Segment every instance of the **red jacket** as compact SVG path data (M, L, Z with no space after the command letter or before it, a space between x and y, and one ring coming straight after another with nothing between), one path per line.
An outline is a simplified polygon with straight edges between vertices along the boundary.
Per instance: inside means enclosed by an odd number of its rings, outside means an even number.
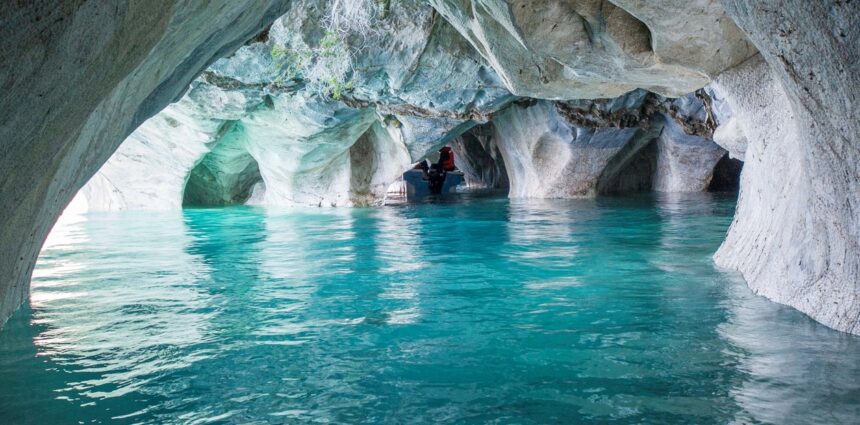
M452 171L456 169L453 152L451 148L446 146L440 149L440 157L439 161L441 168L445 171Z

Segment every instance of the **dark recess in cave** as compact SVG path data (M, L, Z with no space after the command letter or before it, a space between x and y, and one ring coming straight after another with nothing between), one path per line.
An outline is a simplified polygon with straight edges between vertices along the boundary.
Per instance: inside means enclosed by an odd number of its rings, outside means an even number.
M205 159L191 171L183 195L183 207L212 207L244 204L251 195L254 185L262 180L257 162L250 160L244 170L237 176L228 177L218 170L213 170Z
M708 188L708 192L738 192L740 185L740 176L743 166L743 162L736 159L730 158L727 152L715 166L713 176Z
M653 176L656 170L657 164L657 144L656 139L652 139L644 148L640 149L624 168L609 180L605 183L598 185L598 190L600 194L614 195L628 193L648 192L652 190L653 184Z

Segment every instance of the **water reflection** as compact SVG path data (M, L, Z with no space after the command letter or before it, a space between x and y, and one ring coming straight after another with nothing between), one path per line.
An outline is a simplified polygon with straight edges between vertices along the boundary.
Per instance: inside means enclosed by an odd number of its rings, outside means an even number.
M732 350L736 355L736 368L743 372L744 379L736 384L730 393L740 408L734 423L748 423L754 421L777 424L797 423L847 424L856 422L860 416L860 345L857 337L827 329L789 307L774 304L752 294L745 285L725 286L726 296L725 306L730 317L718 327L719 334L732 345Z
M186 368L193 363L208 358L212 353L192 348L205 341L212 318L207 296L195 283L207 273L199 257L184 252L189 240L180 216L159 217L159 232L151 232L151 216L129 213L122 216L104 215L77 216L72 220L63 219L60 230L51 237L61 236L62 242L47 243L39 262L32 286L30 326L20 328L34 334L31 340L36 356L48 359L43 363L29 361L27 367L44 374L42 379L59 380L52 396L57 400L83 407L97 404L120 415L140 410L169 396L161 391L154 394L146 388L153 379ZM184 356L171 356L166 353L186 350ZM136 398L126 398L130 394L137 394ZM91 258L100 258L96 264Z
M91 214L62 228L60 241L45 248L35 275L31 308L16 315L0 335L0 419L13 423L110 422L161 423L194 422L479 423L615 422L624 423L853 423L858 417L860 339L823 328L797 312L753 296L737 275L717 271L710 260L730 221L734 200L708 195L670 195L576 201L515 201L465 198L461 203L404 205L377 209L270 209L238 208L186 211L181 214Z

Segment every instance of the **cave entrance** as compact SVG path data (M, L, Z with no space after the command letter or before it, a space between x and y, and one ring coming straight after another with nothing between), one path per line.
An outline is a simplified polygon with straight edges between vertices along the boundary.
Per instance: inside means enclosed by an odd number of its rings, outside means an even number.
M440 158L445 155L442 150L447 149L453 157L455 170L446 172L446 176L440 187L441 195L463 194L464 193L490 195L506 195L510 186L504 162L500 153L491 138L492 133L491 122L475 126L460 134L432 147L424 156L401 175L399 179L390 185L387 192L386 203L398 203L410 201L423 201L433 194L430 187L434 174L433 165L441 162Z
M633 193L643 193L653 191L654 183L654 175L657 169L658 154L657 139L651 139L640 149L625 163L621 165L619 171L611 175L603 181L598 180L597 189L599 195L617 195ZM614 167L606 167L609 170Z
M744 163L738 159L732 158L727 152L718 162L714 168L713 176L707 190L710 192L739 192L740 186L740 178Z
M228 122L221 131L222 135L210 152L203 156L199 163L189 173L183 194L182 207L207 207L237 205L245 204L255 192L261 192L264 186L258 163L247 150L245 143L245 135L241 124L237 122Z

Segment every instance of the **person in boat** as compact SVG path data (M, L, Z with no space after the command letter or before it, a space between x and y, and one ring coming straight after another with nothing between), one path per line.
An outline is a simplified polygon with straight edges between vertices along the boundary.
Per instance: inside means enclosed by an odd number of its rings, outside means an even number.
M424 159L417 163L413 166L413 169L417 170L421 170L423 172L425 179L428 175L429 171L429 167L426 159Z
M430 166L428 174L428 181L429 189L431 194L441 194L446 176L446 172L439 163L435 163Z
M444 172L448 172L456 170L456 166L454 160L454 156L453 152L451 148L446 146L439 150L439 159L437 163Z

